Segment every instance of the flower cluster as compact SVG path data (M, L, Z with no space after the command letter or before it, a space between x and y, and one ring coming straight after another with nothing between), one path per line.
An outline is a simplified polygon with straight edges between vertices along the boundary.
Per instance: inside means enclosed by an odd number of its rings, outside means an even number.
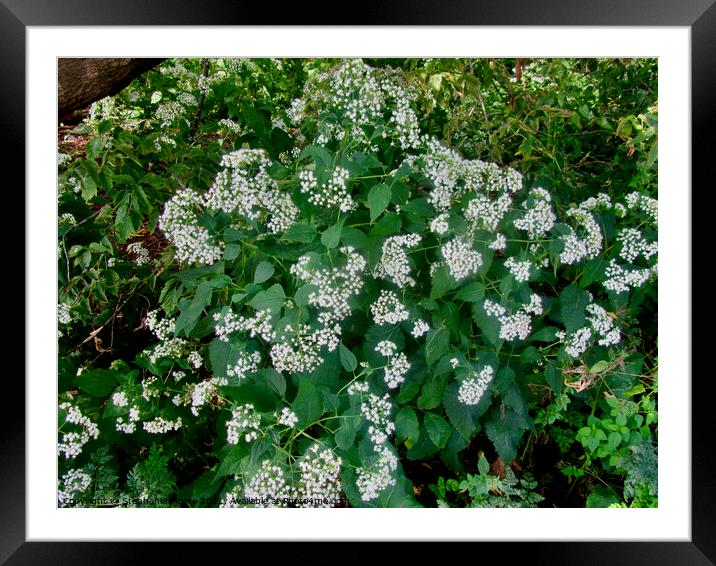
M240 354L234 366L227 368L226 373L228 377L234 377L240 381L244 379L248 373L256 372L261 361L261 354L256 351L249 353L245 352Z
M605 347L617 344L621 341L621 331L614 325L614 320L604 308L596 303L591 302L585 307L586 318L589 324L562 338L565 342L565 351L571 357L575 358L581 356L589 347L592 343L595 337L598 344Z
M528 237L531 239L541 238L547 235L556 223L556 216L553 211L550 203L551 199L549 192L542 188L534 188L529 193L530 197L522 204L526 211L522 216L514 221L513 224L516 228L527 231Z
M487 365L479 372L474 372L473 376L465 380L460 384L458 392L458 400L463 404L472 406L478 404L482 398L493 378L494 372L494 367Z
M83 494L90 486L92 482L92 476L81 469L72 469L62 476L58 483L58 503L61 508L70 504L71 500Z
M288 427L292 428L297 424L299 419L295 413L288 407L284 407L278 419L278 423Z
M457 282L477 272L482 265L483 261L480 252L473 250L469 242L460 237L457 237L441 246L441 252L450 274Z
M59 405L59 409L67 412L63 421L67 424L71 424L79 426L82 430L79 432L73 431L62 434L62 439L58 446L58 454L63 453L66 459L72 458L76 458L82 451L83 446L91 439L97 439L99 435L99 429L95 423L90 420L87 416L84 416L79 408L67 402L64 402Z
M309 193L308 199L310 203L323 208L337 208L342 212L348 212L354 208L355 204L347 187L350 175L348 170L340 166L335 168L327 182L318 186L318 182L312 170L305 170L299 173L299 177L302 193Z
M254 404L246 404L236 407L232 412L232 417L226 422L227 434L227 442L230 444L238 444L242 434L246 442L250 442L258 437L258 433L261 417L254 409Z
M409 318L409 313L400 301L397 295L392 291L382 289L378 298L370 307L374 322L378 325L389 324L396 324Z
M422 240L421 236L417 234L410 234L401 236L394 236L387 238L382 247L382 252L380 260L374 272L374 277L387 279L391 281L400 288L407 286L415 286L415 279L410 275L411 269L406 250L416 247Z
M341 491L340 482L342 459L336 456L333 451L327 448L323 448L318 444L313 444L308 449L298 464L300 475L297 501L301 507L331 507L339 497Z
M412 337L418 338L422 336L428 332L430 327L425 321L420 319L415 321L411 333Z
M147 432L153 434L164 434L173 430L178 430L183 425L181 417L178 417L174 420L167 420L160 416L159 416L152 420L143 422L143 429Z
M501 326L499 336L501 339L512 341L517 339L522 340L526 339L529 335L531 331L531 319L530 314L535 315L541 315L543 310L541 299L538 295L532 293L529 304L524 305L513 314L508 314L506 309L502 306L489 299L485 299L483 305L486 312L489 316L498 318Z
M133 242L127 245L127 251L135 256L135 263L140 266L149 263L150 259L149 251L142 246L141 242Z
M369 423L368 434L374 446L374 451L378 452L391 434L395 431L395 425L390 417L392 410L392 404L390 400L390 395L386 393L382 398L372 393L362 402L360 408L362 414Z
M361 495L361 499L366 502L376 499L382 491L389 487L396 485L396 481L392 474L397 470L398 460L394 453L387 447L383 447L379 452L377 460L370 469L362 467L357 469L357 476L356 485Z
M505 265L513 276L517 282L525 282L529 280L530 274L530 270L532 266L531 262L528 260L518 262L513 257L509 257L505 262Z

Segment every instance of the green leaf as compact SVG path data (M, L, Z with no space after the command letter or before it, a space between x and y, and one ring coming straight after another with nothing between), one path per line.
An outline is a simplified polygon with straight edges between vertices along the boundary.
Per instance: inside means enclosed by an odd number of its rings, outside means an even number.
M299 418L299 422L301 426L307 426L313 423L319 419L323 412L323 405L320 393L315 385L306 376L299 376L299 385L297 394L292 404L293 410Z
M509 408L495 407L491 412L491 417L485 428L486 432L496 449L498 454L503 461L508 464L515 458L520 440L524 432L529 426L528 422L525 418Z
M492 346L496 348L502 341L499 336L501 326L498 318L488 315L484 308L484 302L475 302L472 307L472 312L473 318L476 323L478 328Z
M286 381L283 375L273 368L265 368L258 371L262 377L280 397L284 397L286 389Z
M343 450L348 450L355 444L356 429L354 425L354 418L347 418L341 419L341 425L335 435L336 445Z
M257 310L261 310L270 309L272 314L279 314L285 301L285 294L282 286L278 283L273 285L269 289L257 293L248 304L250 306Z
M187 308L182 310L176 321L175 328L175 334L178 336L183 335L188 337L196 325L203 311L211 302L214 287L211 283L204 281L198 287L195 296L189 304Z
M446 389L443 402L446 412L451 424L466 441L469 441L477 431L476 421L470 408L458 400L459 385L456 383L452 383Z
M560 395L562 390L563 382L561 372L551 363L547 365L544 373L545 379L556 395Z
M431 288L430 299L437 299L456 286L456 282L450 275L446 266L441 266L434 273L431 280Z
M404 442L409 448L417 442L420 435L420 428L418 418L414 410L409 407L402 407L395 417L396 435L397 443Z
M574 285L570 285L564 289L560 296L561 316L568 333L572 333L584 326L586 321L585 312L585 308L590 300L588 292Z
M606 370L609 366L609 362L605 360L600 360L593 365L590 370L591 375L592 374L597 374L602 372Z
M312 225L305 223L298 223L293 225L284 233L282 238L286 240L302 243L310 243L314 241L317 234L316 228Z
M354 371L357 367L357 361L356 357L347 347L340 343L339 348L339 352L340 360L345 370L350 373Z
M107 397L119 382L121 377L120 373L114 370L104 369L95 369L93 370L85 370L78 376L74 378L74 383L82 391L94 397L98 397L103 398Z
M478 462L478 468L480 475L488 475L489 471L489 464L485 456L484 457L484 453L480 453L480 456Z
M449 345L449 329L442 327L435 329L431 329L428 333L426 341L426 362L428 366L432 366L440 357L448 351Z
M478 282L472 282L460 289L455 296L455 300L470 302L475 302L483 299L485 294L485 284Z
M385 214L371 229L369 232L369 236L386 236L396 234L400 232L402 224L400 217L396 214L392 212Z
M297 306L306 306L309 304L308 299L310 295L318 291L318 286L312 284L308 284L298 288L295 294L294 299Z
M417 404L420 409L427 410L435 408L441 403L443 399L447 381L445 376L440 378L433 376L432 379L424 384L422 390L421 394L417 401Z
M373 223L382 213L386 208L390 202L391 196L391 188L384 184L375 184L369 191L367 199L368 199L368 206L370 210L370 222Z
M321 241L323 245L330 249L337 247L340 241L340 238L343 225L345 221L345 217L340 219L337 223L325 230L321 236Z
M433 443L439 448L443 448L447 443L451 434L451 428L449 423L443 418L433 413L427 413L424 418L425 426L429 436Z
M256 268L254 276L254 283L259 284L264 282L271 278L274 272L274 267L270 262L266 261L261 261Z
M549 326L544 326L532 334L529 339L531 341L548 342L552 342L556 341L556 333L559 329L557 327Z

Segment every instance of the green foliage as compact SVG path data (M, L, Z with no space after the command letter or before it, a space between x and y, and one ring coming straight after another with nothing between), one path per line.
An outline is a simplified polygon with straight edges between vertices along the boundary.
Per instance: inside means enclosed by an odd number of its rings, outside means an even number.
M591 60L436 60L364 61L176 59L144 75L119 95L94 104L87 119L60 139L58 261L60 494L67 504L80 505L93 492L126 507L148 497L165 506L417 506L427 485L446 506L534 506L543 500L537 482L567 477L579 484L585 505L651 506L656 502L656 174L656 62ZM558 446L559 460L550 472L531 468L538 437ZM485 446L505 467L505 474L492 475L484 453L474 462L475 446ZM446 467L461 479L422 478L415 470ZM603 476L609 491L597 491L592 478Z

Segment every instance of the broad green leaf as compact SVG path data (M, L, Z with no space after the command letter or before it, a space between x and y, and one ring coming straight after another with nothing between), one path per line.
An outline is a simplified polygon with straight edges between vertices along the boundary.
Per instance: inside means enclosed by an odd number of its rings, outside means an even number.
M430 438L438 448L443 448L447 443L451 434L451 428L449 423L444 418L432 413L426 413L424 419L426 429Z
M586 321L585 312L585 308L590 300L588 292L574 285L570 285L560 294L561 316L568 333L572 333L584 326Z
M74 383L82 391L94 397L98 397L102 398L107 397L120 381L121 374L115 370L105 369L96 369L92 370L85 370L78 376L74 377Z
M384 184L376 184L368 191L368 206L370 210L370 220L372 224L382 213L386 208L390 202L391 196L391 188Z
M590 372L592 374L597 374L602 372L606 370L609 366L609 362L605 360L601 360L592 365Z
M478 462L478 469L480 474L483 475L488 475L489 471L489 464L483 453L481 453Z
M443 327L442 328L432 329L429 331L426 339L426 362L428 367L432 366L440 357L448 351L449 345L449 330Z
M455 300L470 302L474 302L482 300L485 294L485 284L478 282L473 282L459 289L455 296Z
M545 379L556 395L560 395L562 390L563 382L561 372L551 363L547 365L544 373Z
M270 262L266 261L261 261L257 266L254 275L254 284L260 284L270 279L274 272L274 267Z
M317 234L316 228L312 225L305 223L298 223L293 225L283 234L282 238L291 241L302 243L310 243L314 241Z
M320 393L316 386L305 376L300 376L297 395L292 404L292 408L299 418L299 422L301 426L306 426L311 424L318 420L323 412L323 405Z
M469 441L477 430L476 421L470 408L458 400L458 395L459 387L457 383L452 383L446 389L443 402L446 412L451 424L466 441Z
M533 341L548 342L552 342L556 341L556 333L559 329L557 327L549 326L544 326L535 332L530 336L529 340Z
M283 288L280 284L276 283L266 290L256 294L248 304L250 306L258 311L268 309L274 314L279 314L285 301L285 294Z
M490 414L490 419L487 423L485 429L488 436L495 447L500 458L507 464L511 463L516 456L519 443L525 430L529 429L529 424L525 417L521 416L510 408L505 408L495 407Z
M357 431L353 424L354 418L343 418L345 419L340 419L341 425L335 435L336 445L343 450L349 450L354 444Z
M480 332L485 336L487 340L493 347L497 348L502 341L499 336L501 326L497 317L488 315L484 308L484 302L475 302L472 307L472 312L473 318Z
M323 245L330 249L337 247L340 241L341 233L343 225L345 221L345 217L340 219L337 223L325 230L321 236L321 241Z
M357 367L357 361L356 357L347 347L340 343L339 348L339 355L341 363L346 371L350 373L354 371Z
M295 302L297 306L307 306L309 303L308 299L310 295L318 291L318 287L312 284L308 284L302 286L297 289L294 298Z
M196 325L203 311L211 302L213 291L213 285L209 282L204 281L198 287L195 296L189 304L187 308L182 310L176 321L175 328L175 333L178 337L179 335L188 336Z
M431 280L431 286L430 299L436 299L442 296L451 289L455 288L456 284L455 280L449 273L446 266L441 266L434 273Z
M413 445L418 441L420 434L420 428L418 418L414 410L409 407L402 407L395 417L396 435L396 441L399 443L403 442L409 447Z
M258 371L261 379L265 380L278 395L283 398L286 390L286 381L283 375L273 368L265 368Z

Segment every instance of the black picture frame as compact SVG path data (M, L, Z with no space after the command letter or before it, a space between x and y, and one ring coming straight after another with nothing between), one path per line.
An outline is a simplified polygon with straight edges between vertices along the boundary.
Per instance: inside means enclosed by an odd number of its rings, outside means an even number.
M315 2L268 10L261 4L215 0L192 1L97 0L0 0L0 67L3 76L0 92L0 127L4 138L12 140L2 156L6 165L25 162L25 35L27 26L115 25L244 25L271 24L434 25L685 26L691 29L692 67L692 171L705 190L711 184L712 137L710 133L716 98L716 0L633 0L629 3L606 0L554 0L543 2L491 0L484 2L455 1L438 3L398 1L388 3L371 0L351 10L351 22L341 21L334 3ZM713 377L693 374L692 389L699 392L692 399L692 537L690 542L604 542L484 543L479 553L494 550L509 563L542 564L659 564L716 564L716 447L712 433ZM25 416L24 409L25 389L22 380L4 380L5 399L14 399L14 417L4 419L0 453L0 562L11 565L30 564L141 563L149 560L149 547L159 552L164 562L188 557L186 544L163 543L25 542ZM334 563L347 553L321 543L320 553L302 549L271 551L278 558L322 556ZM362 548L350 555L365 561L375 551ZM422 544L411 543L408 554L425 552ZM15 186L25 186L22 168L14 167L21 174ZM664 466L689 466L689 462L663 462ZM698 351L697 332L693 332L692 351ZM25 305L32 299L25 294ZM685 195L692 188L683 187Z

